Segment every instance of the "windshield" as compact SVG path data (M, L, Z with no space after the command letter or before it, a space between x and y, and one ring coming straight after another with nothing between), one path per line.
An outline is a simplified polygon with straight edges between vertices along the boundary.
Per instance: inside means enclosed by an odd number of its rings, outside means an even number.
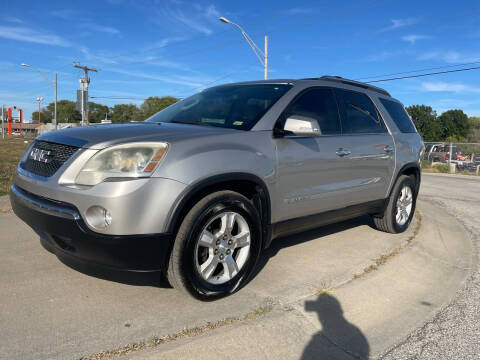
M290 89L292 85L284 84L256 84L254 85L230 85L211 88L203 91L172 105L147 119L146 122L165 122L180 123L229 128L243 130L250 130L257 122L278 99Z

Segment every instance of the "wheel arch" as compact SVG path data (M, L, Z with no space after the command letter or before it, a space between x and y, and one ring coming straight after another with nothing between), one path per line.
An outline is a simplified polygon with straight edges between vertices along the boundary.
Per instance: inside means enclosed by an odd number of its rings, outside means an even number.
M404 175L411 176L413 175L415 178L415 183L416 187L415 191L417 196L419 190L421 179L421 170L419 164L416 162L411 162L406 164L401 167L397 174L394 182L392 182L392 185L389 191L389 197L390 197L393 190L395 184L400 176Z
M201 180L189 186L176 202L167 219L166 230L169 233L175 234L188 210L198 201L205 196L216 191L225 190L231 190L239 193L250 199L259 212L261 217L262 231L262 242L264 247L269 245L271 236L271 228L270 224L271 216L271 206L269 192L265 182L259 177L253 174L240 172L235 172L216 175Z

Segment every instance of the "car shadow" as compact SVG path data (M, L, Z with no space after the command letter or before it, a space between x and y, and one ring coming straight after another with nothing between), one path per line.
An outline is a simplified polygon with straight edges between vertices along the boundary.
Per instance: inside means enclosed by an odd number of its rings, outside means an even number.
M162 272L134 272L120 271L107 268L100 268L85 266L82 264L65 260L60 258L60 261L69 267L83 274L104 280L120 283L125 285L140 286L148 286L162 288L171 288L171 286L166 279Z
M270 259L274 257L283 249L326 236L351 229L356 227L365 225L374 228L373 222L370 216L366 215L359 217L328 225L323 226L315 229L284 237L281 237L274 239L270 246L261 253L257 265L250 278L250 281L258 275L268 263Z
M305 348L300 360L343 359L368 359L370 354L370 346L365 336L359 328L346 320L343 314L343 310L340 303L335 297L327 293L323 293L315 300L305 302L305 311L310 312L315 312L322 326L322 330L312 336L310 341Z
M269 260L278 254L282 249L297 245L301 243L363 225L374 226L370 216L362 216L356 218L333 224L324 226L316 229L285 237L275 239L270 246L262 252L253 273L248 282L242 285L242 288L258 275L267 264ZM86 275L94 277L99 279L111 281L127 285L140 286L148 286L162 288L172 288L162 272L129 272L113 270L108 268L101 268L86 266L82 263L71 262L64 259L59 259L67 266Z

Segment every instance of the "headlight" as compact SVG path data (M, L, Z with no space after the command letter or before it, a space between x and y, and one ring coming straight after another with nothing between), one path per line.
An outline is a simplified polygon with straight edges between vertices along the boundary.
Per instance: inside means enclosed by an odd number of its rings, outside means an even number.
M80 185L96 185L109 178L132 178L147 177L151 175L161 162L165 155L168 149L168 143L141 142L114 146L100 151L91 158L84 166L77 176L75 182Z

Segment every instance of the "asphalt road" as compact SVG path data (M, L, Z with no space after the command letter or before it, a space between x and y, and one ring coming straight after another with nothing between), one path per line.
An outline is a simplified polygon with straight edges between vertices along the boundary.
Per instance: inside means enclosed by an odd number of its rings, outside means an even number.
M477 261L476 267L464 287L457 295L453 301L422 327L414 332L404 341L399 344L382 357L382 360L425 359L449 359L476 360L480 359L480 273ZM424 198L437 203L439 211L446 212L457 218L470 232L475 243L478 258L478 251L480 247L480 180L461 176L443 176L424 174L420 199Z
M42 248L35 234L11 213L0 213L0 359L75 359L162 335L178 333L183 329L215 322L228 317L240 317L266 304L276 304L271 315L258 322L245 323L231 329L230 344L225 343L219 358L245 349L247 338L237 341L248 333L260 343L248 350L262 349L265 358L271 358L275 349L279 358L298 359L311 336L324 327L314 311L310 316L307 304L323 307L317 298L319 289L334 288L336 301L341 303L346 321L338 323L348 330L357 329L358 338L369 342L370 355L376 355L401 334L402 339L411 329L423 325L419 321L432 318L437 311L436 305L451 299L464 277L465 269L469 264L470 241L453 241L457 233L462 239L467 237L456 220L446 212L455 210L461 220L475 235L478 242L479 226L474 223L479 213L478 197L480 182L458 178L424 176L421 196L424 200L425 220L417 244L393 259L389 265L358 280L351 281L355 274L361 274L378 259L402 246L415 235L416 223L402 235L385 234L372 229L368 216L277 241L263 256L258 274L246 287L232 297L211 303L200 303L166 286L134 285L94 278L67 267ZM479 353L479 278L478 270L452 304L443 310L435 320L385 355L385 359L422 358L468 359ZM344 334L313 337L306 349L315 358L318 353L332 346L326 339L339 339L339 345L333 348L339 359L352 358L347 345L341 345ZM437 236L443 230L450 242L436 252ZM460 255L462 269L451 268ZM436 218L432 201L437 202L439 214ZM460 245L459 253L445 251ZM212 347L212 340L206 339L205 347ZM194 358L197 353L192 350L185 352ZM217 344L227 337L221 332ZM259 353L252 353L250 358L257 358ZM201 344L201 339L188 344ZM423 260L425 268L418 268ZM176 352L170 358L178 358Z

